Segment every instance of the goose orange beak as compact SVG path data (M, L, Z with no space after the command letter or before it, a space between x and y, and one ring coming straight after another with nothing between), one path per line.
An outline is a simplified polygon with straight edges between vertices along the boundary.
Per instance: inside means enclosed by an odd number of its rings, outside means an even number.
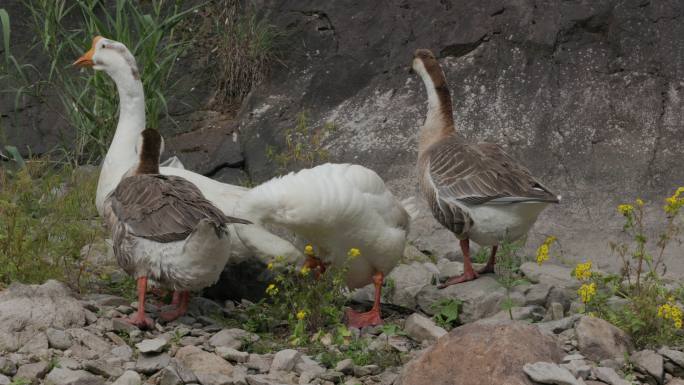
M92 67L94 64L93 60L93 56L95 52L95 48L98 41L104 37L101 36L96 36L92 42L91 49L75 61L72 65L80 67Z
M92 67L94 64L92 58L94 54L94 49L92 48L79 58L72 64L73 66L82 67Z

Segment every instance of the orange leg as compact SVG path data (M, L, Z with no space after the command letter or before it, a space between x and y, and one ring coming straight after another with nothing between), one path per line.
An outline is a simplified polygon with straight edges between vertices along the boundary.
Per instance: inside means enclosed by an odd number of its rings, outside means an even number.
M444 288L448 286L465 282L471 281L478 278L478 274L473 269L470 257L469 244L469 240L465 239L460 241L460 246L462 250L464 257L464 274L457 276L452 277L448 279L445 283L438 286L439 289Z
M166 321L172 321L182 316L186 313L188 308L190 295L189 291L183 291L181 292L177 292L179 300L178 305L176 309L168 312L161 313L159 317Z
M493 273L495 272L496 257L496 253L498 248L495 244L492 248L490 257L486 265L476 273L480 274Z
M181 292L180 292L176 290L173 293L172 301L171 301L170 305L174 305L177 306L180 304Z
M375 293L374 304L370 311L363 313L357 312L351 309L347 309L346 313L347 321L347 325L351 327L362 328L365 326L372 326L384 323L381 317L381 289L384 277L383 272L376 272L373 276L373 281L375 288Z
M151 328L155 325L151 318L145 316L144 305L145 307L145 298L147 287L147 277L139 277L137 281L138 307L137 311L129 318L124 319L125 321L134 325L142 329Z

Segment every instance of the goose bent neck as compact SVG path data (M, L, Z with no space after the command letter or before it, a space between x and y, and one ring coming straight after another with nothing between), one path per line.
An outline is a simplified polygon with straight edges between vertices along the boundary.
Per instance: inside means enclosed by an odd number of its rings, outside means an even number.
M105 199L117 186L121 178L136 162L136 147L139 135L145 127L145 103L142 82L133 76L133 72L129 71L119 71L109 74L115 81L119 97L119 115L117 127L111 144L103 162L97 188L96 205L98 212L102 213Z
M450 94L443 73L433 74L438 77L440 85L436 86L430 74L426 72L421 73L421 77L424 82L428 97L428 109L425 122L420 131L419 140L419 153L423 152L428 147L442 138L455 132L452 110L452 104Z

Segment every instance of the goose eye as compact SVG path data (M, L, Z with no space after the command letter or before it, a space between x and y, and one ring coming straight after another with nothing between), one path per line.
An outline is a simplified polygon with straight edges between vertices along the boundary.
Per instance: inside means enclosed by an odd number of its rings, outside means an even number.
M100 47L103 48L105 48L105 43L102 43Z

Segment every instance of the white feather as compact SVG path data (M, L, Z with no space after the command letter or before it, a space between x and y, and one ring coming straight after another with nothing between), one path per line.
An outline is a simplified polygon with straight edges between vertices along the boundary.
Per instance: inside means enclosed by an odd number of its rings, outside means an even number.
M361 166L346 164L326 164L275 178L249 191L239 202L235 215L262 224L270 224L284 227L318 247L323 261L339 265L346 260L349 249L358 248L362 255L351 263L347 284L352 288L364 286L371 282L374 271L381 271L386 274L396 265L403 253L408 228L409 216L404 208L386 187L382 179L373 171Z

